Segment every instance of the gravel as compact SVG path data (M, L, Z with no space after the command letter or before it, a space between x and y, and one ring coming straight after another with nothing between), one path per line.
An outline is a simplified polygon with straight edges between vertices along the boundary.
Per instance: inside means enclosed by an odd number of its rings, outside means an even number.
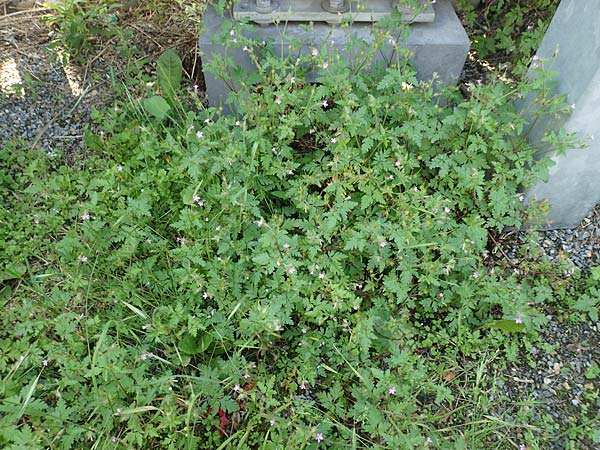
M544 253L550 260L555 261L562 255L567 256L570 261L577 267L586 273L590 269L600 265L600 205L597 205L579 225L577 228L545 231L540 233L539 243Z
M593 324L585 323L575 326L571 323L561 323L556 321L554 317L548 316L549 323L542 333L542 341L551 344L553 348L550 352L534 347L530 350L532 357L523 358L524 361L510 367L508 374L496 382L497 387L513 402L525 400L530 403L534 417L548 423L548 419L559 425L560 431L598 427L600 414L598 399L600 383L597 375L593 378L595 368L600 364L600 356L597 350L600 346L600 323ZM551 450L568 449L567 435L559 435L551 444ZM584 446L579 449L599 450L600 446L583 438L579 442L585 442ZM528 365L530 360L534 366Z
M97 102L91 100L97 96L97 92L84 89L78 86L78 76L74 73L68 78L61 64L53 60L44 48L36 48L25 54L15 53L7 57L3 55L0 61L0 65L16 68L4 76L9 79L3 84L11 84L4 89L5 93L0 93L0 146L14 138L26 140L50 153L59 149L66 153L76 152L83 149L83 132L85 125L89 122L91 105ZM21 84L12 84L20 79Z

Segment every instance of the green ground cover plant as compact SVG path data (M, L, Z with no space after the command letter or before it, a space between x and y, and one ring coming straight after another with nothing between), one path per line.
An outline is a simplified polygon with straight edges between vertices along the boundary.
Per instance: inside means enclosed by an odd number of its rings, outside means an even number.
M213 68L235 88L233 114L220 116L215 108L204 108L190 87L183 86L182 63L172 50L160 56L154 76L114 82L118 100L112 109L95 112L83 154L44 153L16 140L0 150L0 194L4 200L0 216L0 299L3 309L0 331L0 444L5 448L279 449L283 448L542 449L558 432L535 417L536 403L513 402L494 390L490 377L508 361L516 361L518 348L534 344L550 310L559 315L592 315L598 303L598 277L583 278L569 266L540 261L533 241L520 247L526 266L510 267L494 255L494 243L505 230L535 221L541 210L523 205L523 188L544 177L549 165L523 137L529 122L514 110L514 99L535 94L534 110L552 114L568 113L569 107L549 95L548 73L526 83L473 86L468 100L457 90L417 81L400 47L385 63L364 71L385 43L399 38L382 29L371 44L355 42L363 57L350 61L326 48L291 42L291 56L279 59L263 43L247 38L248 25L223 28L222 42L250 53L260 67L255 75L242 74L226 59L216 61ZM545 142L560 151L572 142L567 135L548 135ZM573 432L573 442L591 437Z
M477 3L470 0L458 0L457 4L472 43L472 48L480 59L498 59L510 62L511 66L510 72L517 76L523 76L528 68L530 60L541 42L560 0L483 0Z

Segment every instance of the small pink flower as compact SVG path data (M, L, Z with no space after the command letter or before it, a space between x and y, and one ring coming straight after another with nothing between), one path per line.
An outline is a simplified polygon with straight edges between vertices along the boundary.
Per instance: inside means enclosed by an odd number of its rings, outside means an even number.
M519 446L519 450L527 450L527 448L525 444L520 444Z
M142 353L140 357L142 361L143 361L147 360L148 356L146 353Z
M519 317L518 317L514 319L515 321L515 323L520 324L524 323L523 322L523 320Z
M323 108L327 108L328 107L328 103L327 100L324 100L322 103Z
M449 207L445 207L444 210L445 213L448 214L452 211L451 210Z
M198 131L196 134L197 138L201 139L202 137L203 139L204 135L202 131Z
M257 221L257 226L260 227L264 226L265 223L263 219L259 219L261 220Z
M88 257L84 255L81 255L79 258L80 262L84 262L84 263L88 261Z
M391 395L395 395L396 393L397 392L395 387L391 387L388 391L388 394Z
M286 242L283 246L284 249L289 249L290 247L291 246L287 243Z
M313 48L312 51L312 56L314 57L318 56L319 53L317 49L315 48Z
M117 437L113 436L112 435L111 440L114 444L115 443L117 442Z
M85 221L85 220L89 220L90 218L89 212L88 214L87 212L81 215L81 219Z
M230 29L230 34L231 36L235 35L235 31L232 29L231 31Z
M322 69L326 69L328 68L328 64L326 61L325 63L323 63L322 67L324 68Z
M276 98L275 103L279 105L280 103L281 105L282 101L280 98Z
M298 387L302 390L306 390L306 385L303 383Z
M325 273L320 273L318 277L322 280L325 279Z
M42 364L44 367L48 366L48 360L44 359L46 360L42 360Z
M240 126L240 121L239 120L235 122L235 126Z
M570 105L570 107L573 111L576 107L576 104L574 103Z
M324 438L323 433L317 433L315 437L316 441L320 443Z
M307 333L307 329L306 328L302 328L301 330L302 334L306 334Z
M296 271L295 266L294 268L293 266L289 268L288 271L290 274L294 274Z
M432 437L427 437L426 439L426 443L428 443L428 444L433 442L434 441L430 438Z
M526 199L525 198L524 195L520 195L519 197L519 201L522 202Z
M117 171L120 172L124 171L123 170L123 166L119 164L117 167Z
M275 424L275 420L273 419L271 419L269 423L270 423L271 426L274 426Z
M335 138L331 138L331 143L335 144L337 141L338 140L334 137Z
M474 279L478 279L480 275L479 274L478 272L474 272L472 276L473 276Z
M33 222L35 223L33 224L37 224L35 225L39 224L39 220L38 218L34 218Z
M117 408L115 415L119 415L123 410L123 409L119 407L120 408Z
M203 298L206 299L210 296L209 295L206 291L203 293Z
M383 248L387 246L388 244L385 240L383 242L382 240L379 244L380 247Z
M444 293L440 293L437 295L441 298L444 298Z
M401 165L401 161L397 160L395 162L395 166L398 167L402 166Z
M240 385L238 384L236 384L233 388L233 389L235 392L239 392L241 389Z
M248 379L252 377L251 376L249 373L245 373L243 376L244 379Z
M290 84L295 84L296 80L295 77L292 76L290 79Z

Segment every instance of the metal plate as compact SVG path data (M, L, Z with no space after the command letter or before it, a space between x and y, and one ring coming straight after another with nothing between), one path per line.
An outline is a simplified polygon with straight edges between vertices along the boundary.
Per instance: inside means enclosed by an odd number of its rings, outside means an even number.
M363 1L351 1L349 11L345 13L333 13L325 11L321 4L323 0L285 0L273 1L273 11L269 13L256 13L256 0L242 0L234 4L233 15L235 19L247 18L253 22L261 24L268 24L280 22L326 22L332 24L340 23L344 20L350 18L355 22L376 22L391 13L393 7L391 0L369 0L366 5ZM433 22L435 18L434 10L429 0L421 0L426 8L416 13L409 8L404 7L400 8L403 17L402 21L406 23L425 22Z

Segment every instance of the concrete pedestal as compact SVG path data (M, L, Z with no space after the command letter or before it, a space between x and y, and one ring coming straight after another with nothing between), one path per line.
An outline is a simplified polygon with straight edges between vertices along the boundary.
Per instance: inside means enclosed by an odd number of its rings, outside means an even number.
M600 200L600 21L600 1L563 0L559 6L537 53L538 57L546 60L544 67L557 72L557 92L567 95L568 101L574 108L570 115L557 119L545 119L538 123L529 137L530 142L539 143L545 132L563 127L567 132L574 132L582 139L589 138L589 148L568 150L565 156L552 156L555 164L551 169L548 183L540 183L529 190L526 197L540 200L547 199L552 207L545 228L575 228Z
M418 23L410 25L410 36L405 44L413 53L412 61L415 66L418 78L422 80L430 80L435 72L439 75L439 80L447 84L454 84L460 75L470 46L470 42L461 24L448 0L439 0L434 4L435 20L430 23ZM317 22L308 32L301 24L289 23L285 27L285 33L282 37L283 26L270 25L256 28L255 34L267 42L271 41L277 54L284 56L288 47L287 42L291 39L296 39L307 43L301 52L310 53L313 46L307 45L311 41L317 48L325 41L334 41L333 48L344 54L349 34L354 33L367 42L373 41L371 34L371 24L363 23L353 23L349 30ZM199 44L202 61L205 66L217 55L223 54L225 50L219 42L213 41L224 19L209 6L204 15L204 29L199 39ZM229 89L224 82L216 78L206 70L204 74L209 104L215 106L223 105L229 93ZM237 49L229 49L227 54L244 70L252 72L255 68L247 53ZM390 58L393 50L391 46L383 57Z

